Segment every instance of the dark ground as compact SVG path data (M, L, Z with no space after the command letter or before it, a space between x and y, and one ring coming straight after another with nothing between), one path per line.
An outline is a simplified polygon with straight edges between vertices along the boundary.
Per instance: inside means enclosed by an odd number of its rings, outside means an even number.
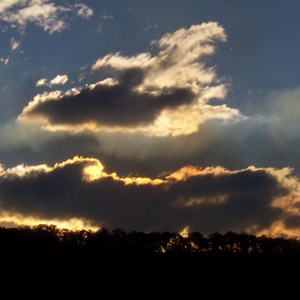
M259 251L251 251L235 247L236 250L223 250L231 243L237 245L238 240L249 236L234 235L235 240L226 240L224 235L218 235L218 245L215 236L202 239L208 243L202 249L211 249L207 251L192 251L183 244L171 246L165 254L150 248L158 242L163 243L162 234L155 233L155 238L141 233L127 234L123 232L90 234L65 232L64 237L57 238L58 231L53 232L47 227L36 229L0 230L0 261L1 265L0 290L0 299L146 299L272 299L285 299L298 298L300 271L300 247L297 242L280 239L258 238L251 236L251 245L268 244L268 248L258 247ZM188 243L192 238L180 238L177 234L164 233L164 237L172 236Z

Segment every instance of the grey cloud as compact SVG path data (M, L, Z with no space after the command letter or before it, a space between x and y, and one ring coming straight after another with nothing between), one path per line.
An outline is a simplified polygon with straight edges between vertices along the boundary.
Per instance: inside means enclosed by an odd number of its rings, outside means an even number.
M230 169L240 169L252 165L256 166L281 168L289 166L292 166L296 175L300 176L300 160L299 156L300 138L294 138L286 141L286 132L283 126L282 130L276 130L269 121L258 121L254 118L235 122L219 122L215 120L209 121L202 125L197 133L185 136L171 137L144 137L140 135L112 134L107 135L103 134L98 136L102 146L101 151L97 155L105 160L107 166L123 174L127 174L130 172L151 176L164 171L171 171L186 164L199 165L203 167L214 165L221 165Z
M78 155L91 156L101 159L110 171L114 171L123 176L130 174L137 174L141 176L154 176L163 172L169 172L188 164L203 166L220 165L230 169L241 169L251 165L255 166L280 168L292 166L296 175L300 177L300 160L299 155L300 139L295 137L288 140L284 129L276 130L270 122L258 121L254 118L235 122L219 122L215 120L209 121L202 125L197 133L184 136L170 137L147 136L137 133L120 133L120 132L80 134L72 134L65 132L48 133L42 131L40 135L44 137L50 136L44 143L38 135L31 138L27 130L26 135L27 139L10 149L3 149L0 154L4 162L8 159L13 162L39 163L46 161L51 163ZM33 148L32 155L28 152ZM22 149L27 151L23 154ZM63 145L61 148L56 145ZM10 137L14 133L7 135ZM38 148L34 145L39 144Z
M289 228L299 228L300 226L300 220L299 216L291 216L286 219L285 220L285 225Z
M101 143L95 136L88 132L83 131L77 134L73 134L61 132L54 132L42 130L36 126L25 126L19 123L12 122L2 127L0 131L0 138L1 142L0 147L0 162L4 163L6 167L12 167L21 163L24 163L30 165L37 165L46 162L49 164L54 164L58 161L63 161L69 158L78 155L82 155L88 157L97 157L101 151Z
M140 125L144 125L151 124L162 110L167 108L171 109L182 105L191 103L196 98L191 90L183 88L177 88L163 89L159 95L143 92L139 92L132 89L143 80L143 71L140 69L129 69L120 76L120 83L112 86L106 85L98 85L92 89L83 89L78 95L66 95L59 99L48 100L44 102L40 102L25 113L26 117L39 116L45 117L52 125L78 125L92 122L100 126L113 126L134 127Z
M50 172L33 171L25 176L10 175L0 177L0 197L2 210L7 210L29 215L51 218L67 218L76 217L89 219L100 225L110 228L118 227L127 230L159 230L180 231L184 226L189 226L191 230L197 230L207 234L216 231L224 232L230 230L243 231L252 226L257 225L257 230L267 228L283 214L281 209L272 207L271 203L278 197L289 193L286 189L282 187L274 176L263 170L242 170L234 173L212 174L203 174L192 176L184 180L171 180L159 185L145 184L141 185L133 184L127 184L110 176L101 178L90 182L82 181L82 171L90 162L82 161L54 169ZM204 199L200 202L188 205L191 199ZM224 196L224 201L213 201Z

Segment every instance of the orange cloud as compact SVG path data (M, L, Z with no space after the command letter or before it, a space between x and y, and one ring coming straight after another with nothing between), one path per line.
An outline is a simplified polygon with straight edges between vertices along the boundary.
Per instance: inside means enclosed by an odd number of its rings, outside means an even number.
M54 225L59 228L63 229L76 230L80 230L84 229L87 230L96 231L100 229L98 226L93 225L91 221L84 219L77 218L63 219L55 218L53 219L43 218L36 216L30 216L18 213L11 212L5 211L0 213L0 226L11 227L26 226L30 226L30 227L42 224Z
M203 168L187 166L163 176L154 178L134 176L121 176L114 172L108 172L98 159L78 156L50 166L44 164L35 166L21 165L7 169L2 165L0 169L0 205L2 212L0 219L1 224L34 225L41 222L71 228L86 226L132 229L137 230L159 230L180 231L185 227L205 233L220 231L245 231L253 233L294 236L300 229L300 215L299 211L300 199L299 179L293 176L290 168L277 169L273 168L257 168L253 166L239 170L229 170L220 166Z

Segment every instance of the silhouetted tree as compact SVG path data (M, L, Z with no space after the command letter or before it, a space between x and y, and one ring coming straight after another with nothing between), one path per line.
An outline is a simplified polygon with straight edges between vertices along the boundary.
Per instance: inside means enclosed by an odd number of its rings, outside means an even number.
M74 230L60 229L52 225L42 224L34 227L0 228L0 299L22 298L29 287L34 286L35 291L41 290L40 298L46 299L45 294L52 298L58 295L67 299L74 298L93 299L95 294L109 290L111 297L120 298L133 297L138 294L138 286L151 298L160 297L165 299L178 298L198 299L206 291L213 298L223 297L236 284L254 298L273 295L287 297L287 291L295 290L300 272L300 243L297 239L274 238L230 231L223 234L216 232L206 236L198 232L192 232L185 236L175 232L143 232L135 231L127 232L118 228L112 231L104 228L95 232L87 230ZM113 289L108 288L113 282Z

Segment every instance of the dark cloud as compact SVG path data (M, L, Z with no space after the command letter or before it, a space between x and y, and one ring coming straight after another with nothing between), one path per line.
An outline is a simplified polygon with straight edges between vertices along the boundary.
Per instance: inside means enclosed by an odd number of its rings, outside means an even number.
M141 184L129 183L110 175L91 181L82 180L82 173L84 168L92 163L87 160L83 159L57 166L49 172L36 169L21 175L13 172L0 176L0 197L2 210L12 211L24 214L47 218L67 218L76 217L89 219L100 225L110 228L118 227L128 230L161 230L179 231L188 225L191 230L197 230L206 233L217 231L223 232L228 230L243 231L252 226L256 225L258 230L267 228L283 214L282 209L271 207L272 202L278 197L288 193L287 189L281 186L276 177L264 170L250 169L233 172L227 171L220 172L216 169L209 172L202 172L179 179L172 176L159 185L153 183Z
M151 124L156 118L162 110L167 108L171 109L182 105L191 103L194 100L195 96L191 90L183 88L177 88L163 89L159 94L155 94L148 92L140 92L134 89L143 79L143 71L140 69L130 69L120 75L120 83L116 85L98 85L93 88L83 89L78 95L66 95L59 99L49 99L46 101L38 103L24 114L28 116L41 116L47 119L53 125L77 125L89 123L93 123L99 126L110 126L133 127L143 125Z

